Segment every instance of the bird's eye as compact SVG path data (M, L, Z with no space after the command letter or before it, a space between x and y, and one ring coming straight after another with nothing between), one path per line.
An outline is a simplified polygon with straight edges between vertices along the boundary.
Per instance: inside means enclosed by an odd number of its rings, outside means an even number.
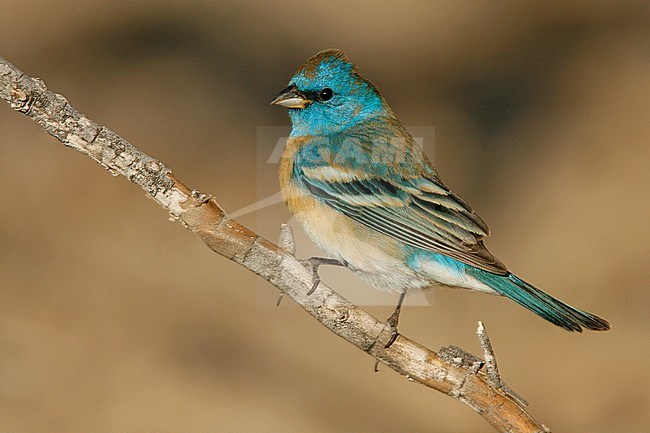
M333 92L331 88L325 87L327 88L323 88L319 93L319 97L322 101L326 101L331 99L333 95Z

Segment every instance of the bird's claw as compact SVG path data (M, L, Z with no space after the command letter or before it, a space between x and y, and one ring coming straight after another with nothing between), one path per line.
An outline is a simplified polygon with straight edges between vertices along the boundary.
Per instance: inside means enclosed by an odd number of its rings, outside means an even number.
M307 291L307 296L310 296L317 288L320 283L321 280L318 277L316 273L316 278L315 278L312 280L313 282L312 286L308 292Z
M317 289L321 281L318 272L318 268L322 265L326 265L341 266L346 267L348 266L346 262L337 259L324 257L312 257L308 259L298 259L299 263L312 273L312 285L307 294L308 297ZM281 292L280 296L277 302L277 306L279 306L282 300L284 292Z
M284 292L280 291L280 292L276 305L276 307L279 307L282 301L284 296Z
M402 305L406 296L406 292L403 292L400 296L397 306L392 315L387 320L386 324L391 330L391 337L383 348L389 348L396 340L399 335L397 328Z
M390 338L384 347L386 349L392 346L392 345L396 340L399 335L397 328L397 323L392 323L394 322L390 320L394 317L392 315L389 319L386 324L391 328L391 336Z
M330 258L324 257L312 257L308 259L302 259L298 261L312 273L312 285L310 289L307 293L307 296L311 295L318 287L321 281L318 273L318 269L321 265L325 265L342 266L347 267L346 263L337 259Z
M391 328L391 336L387 343L385 344L384 349L389 349L397 339L399 335L397 328L397 324L399 317L399 310L395 310L397 311L387 320L386 325ZM374 371L376 374L379 370L378 366L379 364L379 360L375 360Z
M391 337L387 343L384 347L386 349L391 347L392 345L396 340L399 335L399 333L395 330L393 330L392 333Z

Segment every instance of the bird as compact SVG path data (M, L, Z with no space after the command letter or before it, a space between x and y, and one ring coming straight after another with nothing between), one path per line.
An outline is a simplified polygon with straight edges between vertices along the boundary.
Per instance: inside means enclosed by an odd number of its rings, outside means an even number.
M564 303L515 275L484 246L484 239L491 234L487 224L467 203L445 185L424 152L405 128L375 86L360 74L357 67L342 50L328 49L315 54L299 67L287 86L270 103L287 108L293 126L281 156L279 173L281 193L288 208L310 238L327 256L308 259L305 263L312 271L313 285L309 294L318 287L318 267L323 264L345 266L374 288L399 294L398 304L386 323L391 328L391 336L385 347L390 347L399 335L397 329L402 305L408 291L438 286L462 288L506 297L565 330L581 332L583 328L598 331L610 330L610 324L602 318Z

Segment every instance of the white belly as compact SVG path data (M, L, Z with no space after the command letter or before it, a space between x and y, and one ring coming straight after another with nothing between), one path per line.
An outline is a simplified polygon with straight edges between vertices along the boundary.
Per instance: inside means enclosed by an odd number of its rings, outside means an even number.
M416 272L406 265L402 259L403 253L401 246L394 240L371 230L323 204L317 203L316 206L295 213L296 218L301 224L304 230L317 246L329 257L341 260L364 281L376 288L388 291L401 292L413 288L423 288L430 285L430 282L418 276Z

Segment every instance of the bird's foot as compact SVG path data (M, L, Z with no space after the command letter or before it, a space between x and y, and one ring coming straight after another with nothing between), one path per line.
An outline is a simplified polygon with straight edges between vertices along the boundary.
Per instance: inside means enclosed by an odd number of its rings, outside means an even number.
M387 349L392 346L392 345L396 340L399 335L397 328L397 326L399 319L399 306L395 311L389 318L385 324L391 329L391 336L387 343L385 344L384 348ZM376 360L374 366L374 371L376 374L379 370L378 366L379 364L379 360Z
M311 295L317 288L320 282L320 278L318 274L318 268L322 265L331 265L348 267L348 264L344 261L332 258L320 257L312 257L308 259L297 259L301 264L311 271L312 275L312 286L306 295ZM279 241L278 245L286 252L295 257L296 250L295 245L295 241L293 231L290 226L286 224L282 224L280 232ZM276 306L279 306L283 298L284 292L281 291Z
M389 348L396 340L399 335L397 327L399 319L399 310L395 310L395 311L389 318L385 324L391 329L391 336L390 338L384 347Z
M298 259L299 262L312 273L312 285L310 289L307 293L308 296L312 294L317 288L321 281L318 272L318 268L322 265L327 265L348 267L347 263L343 261L337 259L324 257L312 257L308 259ZM279 306L282 300L284 292L281 292L278 300L276 306Z
M400 296L398 303L392 315L387 320L386 324L391 330L391 337L383 348L389 348L396 340L399 335L397 328L402 305L406 296L406 290Z
M308 296L312 294L317 288L321 281L318 272L318 268L322 265L340 266L347 267L347 263L343 261L337 259L324 257L312 257L308 259L302 259L298 261L306 268L311 271L312 275L312 286L307 293Z

